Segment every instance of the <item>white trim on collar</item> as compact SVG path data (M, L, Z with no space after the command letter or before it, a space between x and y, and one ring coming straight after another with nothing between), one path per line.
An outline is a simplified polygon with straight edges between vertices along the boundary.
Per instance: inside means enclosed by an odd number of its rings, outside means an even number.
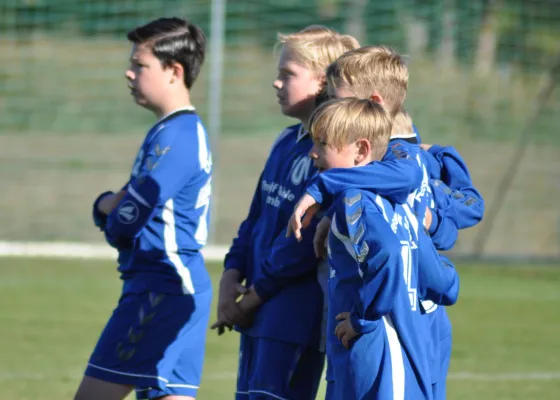
M195 111L195 107L193 106L187 106L185 107L179 108L174 110L162 117L157 121L155 125L159 124L158 123L172 115L181 111Z
M162 117L155 123L154 123L150 129L150 131L153 129L164 120L174 114L183 111L195 111L195 107L191 106L187 106L185 107L179 108L169 113ZM158 128L158 131L164 128L165 124Z
M405 133L401 134L397 134L391 135L390 139L406 139L415 138L418 136L414 133Z
M296 143L303 139L304 138L309 135L309 132L305 130L304 129L303 124L301 124L299 129L297 135Z

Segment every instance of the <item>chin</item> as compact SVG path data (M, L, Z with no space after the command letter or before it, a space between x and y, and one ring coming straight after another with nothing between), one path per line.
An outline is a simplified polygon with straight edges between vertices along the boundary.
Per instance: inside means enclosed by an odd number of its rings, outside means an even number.
M143 107L149 107L149 103L145 98L141 97L135 97L134 99L136 103L137 104Z
M300 119L300 117L302 113L301 107L298 106L300 105L289 105L281 104L281 111L283 115L293 118Z
M157 113L157 109L151 104L141 100L139 102L137 99L136 104L144 109L145 109L154 113Z
M291 117L293 116L290 107L285 105L281 105L281 113L286 116Z

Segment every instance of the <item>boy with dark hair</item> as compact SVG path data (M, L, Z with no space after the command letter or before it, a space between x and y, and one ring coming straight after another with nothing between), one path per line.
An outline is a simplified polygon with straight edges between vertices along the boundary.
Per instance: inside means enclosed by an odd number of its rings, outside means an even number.
M153 112L159 120L148 132L135 161L129 181L118 194L106 191L95 200L93 210L94 222L104 233L108 243L119 250L119 269L123 283L122 295L94 350L75 398L80 399L123 399L134 389L140 399L195 399L202 372L206 334L211 304L211 282L200 251L207 239L211 184L212 158L205 130L191 103L190 90L204 61L205 35L196 25L177 18L161 18L131 31L127 36L132 43L130 65L125 75L132 95L137 104Z

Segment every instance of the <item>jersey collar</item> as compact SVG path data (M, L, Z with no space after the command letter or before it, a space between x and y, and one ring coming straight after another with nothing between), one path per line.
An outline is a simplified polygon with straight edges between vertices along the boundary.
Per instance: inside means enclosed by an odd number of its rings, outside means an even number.
M195 108L192 106L188 106L186 107L178 108L167 114L161 118L152 126L151 130L152 130L156 127L158 127L157 131L158 131L164 128L165 124L162 124L162 122L166 121L170 118L177 114L184 113L186 112L193 113L195 112Z
M176 109L167 114L158 120L155 125L159 124L162 121L169 118L170 117L175 114L184 111L195 111L195 107L191 106L186 106L188 107L184 107Z
M401 133L403 134L396 133L398 134L391 135L390 139L408 139L415 138L417 137L416 133Z
M297 136L296 143L298 143L307 136L309 136L309 132L305 130L304 129L303 124L301 124L298 130Z

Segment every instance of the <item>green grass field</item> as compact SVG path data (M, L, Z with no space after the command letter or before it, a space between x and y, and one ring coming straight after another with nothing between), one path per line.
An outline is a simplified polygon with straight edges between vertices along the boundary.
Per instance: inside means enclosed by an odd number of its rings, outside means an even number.
M459 268L462 280L460 300L450 311L454 332L454 349L448 387L448 399L478 400L558 399L560 390L560 269L556 266L517 266L503 267L461 264ZM87 358L118 297L120 285L112 262L0 258L0 302L2 309L0 316L0 390L2 399L66 399L71 397L80 380ZM205 371L199 400L232 399L233 395L237 356L236 349L238 336L234 332L219 338L211 331L208 337ZM215 283L219 278L220 265L211 263L210 268Z

